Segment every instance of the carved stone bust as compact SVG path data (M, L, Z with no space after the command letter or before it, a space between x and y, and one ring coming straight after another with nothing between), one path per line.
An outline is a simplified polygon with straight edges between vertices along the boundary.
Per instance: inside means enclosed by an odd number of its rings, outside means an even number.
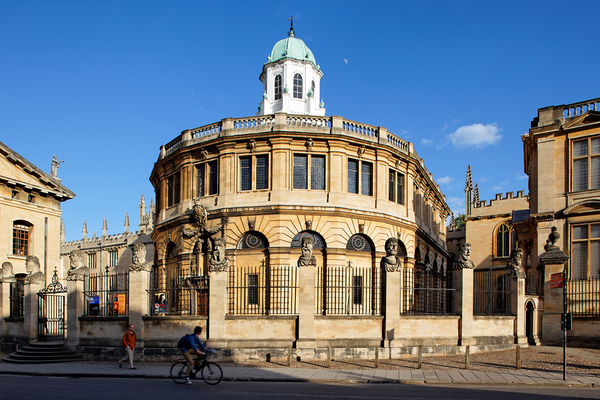
M523 250L519 248L511 250L510 258L507 264L507 267L512 274L513 270L517 279L525 279L526 275L524 270L521 264L523 256Z
M85 266L84 257L84 253L80 250L75 249L71 251L69 255L70 261L70 268L67 274L67 281L74 281L83 280L84 276L89 270L89 268Z
M214 246L211 257L209 261L209 271L219 272L228 271L229 267L229 261L228 257L225 257L225 250L226 246L225 239L221 237L217 237L214 242Z
M393 272L401 270L401 261L399 257L397 257L399 246L398 239L394 238L388 238L385 244L386 256L382 258L381 262L381 266L388 272Z
M13 267L11 263L7 261L2 263L2 272L1 281L4 283L15 283L16 281L15 275L13 271Z
M458 259L456 263L455 269L474 269L474 263L470 260L471 250L471 243L464 243L460 245L459 251L459 255Z
M26 259L26 271L28 272L28 276L25 279L25 284L40 284L45 285L45 274L41 270L39 261L37 257L33 255L29 255Z
M317 263L316 258L312 253L313 252L314 242L312 237L307 235L302 237L301 242L301 248L302 254L299 258L297 262L298 267L303 266L307 266L312 265L316 266Z
M146 246L141 243L135 243L132 248L132 263L130 266L130 271L150 271L151 267L151 263L146 260Z

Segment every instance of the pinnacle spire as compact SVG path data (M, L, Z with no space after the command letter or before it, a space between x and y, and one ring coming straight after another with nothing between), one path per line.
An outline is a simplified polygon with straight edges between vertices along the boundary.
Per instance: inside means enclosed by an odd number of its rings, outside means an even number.
M84 220L82 231L82 235L83 239L87 239L87 233L88 233L86 221Z
M107 221L106 217L104 217L103 226L103 236L106 236L107 234Z
M288 35L289 37L293 37L295 36L294 31L293 24L293 20L294 16L292 16L287 20L290 21L291 21L290 30Z
M124 224L125 228L125 232L128 233L129 231L129 226L130 226L128 213L126 212L125 220Z
M479 197L479 190L477 182L475 185L474 194L474 201L476 205L478 204L480 200Z
M473 190L473 186L471 169L470 164L468 166L466 180L465 191L472 190Z

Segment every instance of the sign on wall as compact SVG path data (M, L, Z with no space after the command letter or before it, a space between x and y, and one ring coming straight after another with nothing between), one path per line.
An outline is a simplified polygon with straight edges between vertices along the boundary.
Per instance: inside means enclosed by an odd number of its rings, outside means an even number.
M563 273L554 273L556 274L551 274L551 288L562 288L564 283L563 282Z

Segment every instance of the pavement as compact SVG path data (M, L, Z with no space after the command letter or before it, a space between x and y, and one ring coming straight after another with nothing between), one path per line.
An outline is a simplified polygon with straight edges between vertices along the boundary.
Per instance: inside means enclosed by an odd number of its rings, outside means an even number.
M350 370L284 368L256 368L223 366L224 381L298 382L329 383L384 383L409 384L466 385L527 386L562 387L581 387L600 388L600 374L582 373L568 373L565 381L561 371L520 370L491 372L464 370L436 371L432 370L378 370L374 369ZM164 365L138 365L136 370L129 369L125 364L122 369L116 364L81 362L42 364L16 364L0 361L0 374L73 377L168 379L170 366ZM581 356L594 361L600 359L599 355L583 351ZM538 350L558 352L563 348L540 346ZM571 349L568 354L573 354L576 349Z

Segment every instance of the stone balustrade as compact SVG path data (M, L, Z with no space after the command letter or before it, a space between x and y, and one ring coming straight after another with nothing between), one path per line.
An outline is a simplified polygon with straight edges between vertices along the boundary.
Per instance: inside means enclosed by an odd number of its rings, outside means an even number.
M563 106L563 112L564 118L570 118L582 115L588 111L598 111L598 107L600 106L600 97L595 99L589 100L581 102L571 104Z

